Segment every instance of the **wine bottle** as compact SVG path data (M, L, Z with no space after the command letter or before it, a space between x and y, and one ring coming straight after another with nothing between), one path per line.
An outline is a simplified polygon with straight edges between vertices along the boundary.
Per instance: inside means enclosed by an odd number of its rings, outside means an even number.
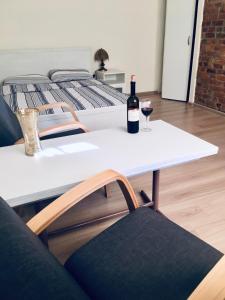
M135 75L132 75L131 78L131 92L129 97L127 101L127 129L128 133L138 133L139 131L139 100L137 96L136 95L136 80Z

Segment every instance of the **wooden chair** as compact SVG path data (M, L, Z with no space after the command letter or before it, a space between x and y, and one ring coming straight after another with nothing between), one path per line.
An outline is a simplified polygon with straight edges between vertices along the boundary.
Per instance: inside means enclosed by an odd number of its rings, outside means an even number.
M64 266L92 299L124 299L138 299L142 300L149 299L188 299L195 300L218 299L225 299L225 260L223 254L175 224L162 215L148 208L140 208L133 189L126 178L114 171L108 170L93 177L75 187L60 197L29 221L27 225L34 233L38 235L73 206L92 193L105 185L117 181L125 197L130 214L119 221L82 247L72 255Z
M79 122L79 120L75 112L72 107L68 104L64 102L57 102L59 103L47 104L37 107L40 113L43 111L56 108L64 108L70 112L73 118L73 121L62 124L57 126L53 126L46 129L40 131L39 134L40 140L50 139L53 138L71 135L87 132L89 131L85 125ZM23 139L21 139L16 142L16 144L23 143Z
M16 115L12 112L10 108L1 95L0 96L0 147L9 146L15 144L23 143L23 135L18 121ZM68 110L72 115L73 121L65 123L61 125L56 126L45 129L39 132L39 135L41 140L70 135L72 135L87 132L88 130L85 125L81 124L78 119L75 112L68 104L63 102L58 103L50 104L43 105L37 108L41 112L45 110L57 108L64 108Z

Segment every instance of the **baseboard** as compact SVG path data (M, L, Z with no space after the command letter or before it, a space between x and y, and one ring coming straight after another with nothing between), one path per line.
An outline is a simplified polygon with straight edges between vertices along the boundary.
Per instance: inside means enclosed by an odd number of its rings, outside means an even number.
M197 103L190 103L194 105L210 111L221 115L224 116L225 116L225 112L216 110L216 109L211 108Z
M154 95L159 95L162 93L158 91L146 91L148 92L143 92L137 93L137 96L140 97L148 97Z

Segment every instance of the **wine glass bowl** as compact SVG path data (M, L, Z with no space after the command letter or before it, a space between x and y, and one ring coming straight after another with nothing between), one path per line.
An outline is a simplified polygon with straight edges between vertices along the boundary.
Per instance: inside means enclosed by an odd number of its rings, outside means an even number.
M141 111L144 116L145 116L146 120L144 125L142 129L143 131L147 132L151 131L151 128L149 127L150 115L152 114L153 110L152 104L150 100L146 100L141 103Z

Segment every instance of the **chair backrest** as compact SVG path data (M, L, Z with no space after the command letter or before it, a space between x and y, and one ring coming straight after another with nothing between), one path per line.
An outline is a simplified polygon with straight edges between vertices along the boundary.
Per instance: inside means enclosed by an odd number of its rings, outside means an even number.
M16 116L5 101L2 95L0 95L0 147L9 146L15 144L15 142L23 137L22 131L18 120Z
M0 198L0 285L0 299L9 300L13 299L36 300L50 299L61 300L67 299L76 300L86 300L90 299L75 280L53 256L34 233L31 231L8 205L5 201Z

